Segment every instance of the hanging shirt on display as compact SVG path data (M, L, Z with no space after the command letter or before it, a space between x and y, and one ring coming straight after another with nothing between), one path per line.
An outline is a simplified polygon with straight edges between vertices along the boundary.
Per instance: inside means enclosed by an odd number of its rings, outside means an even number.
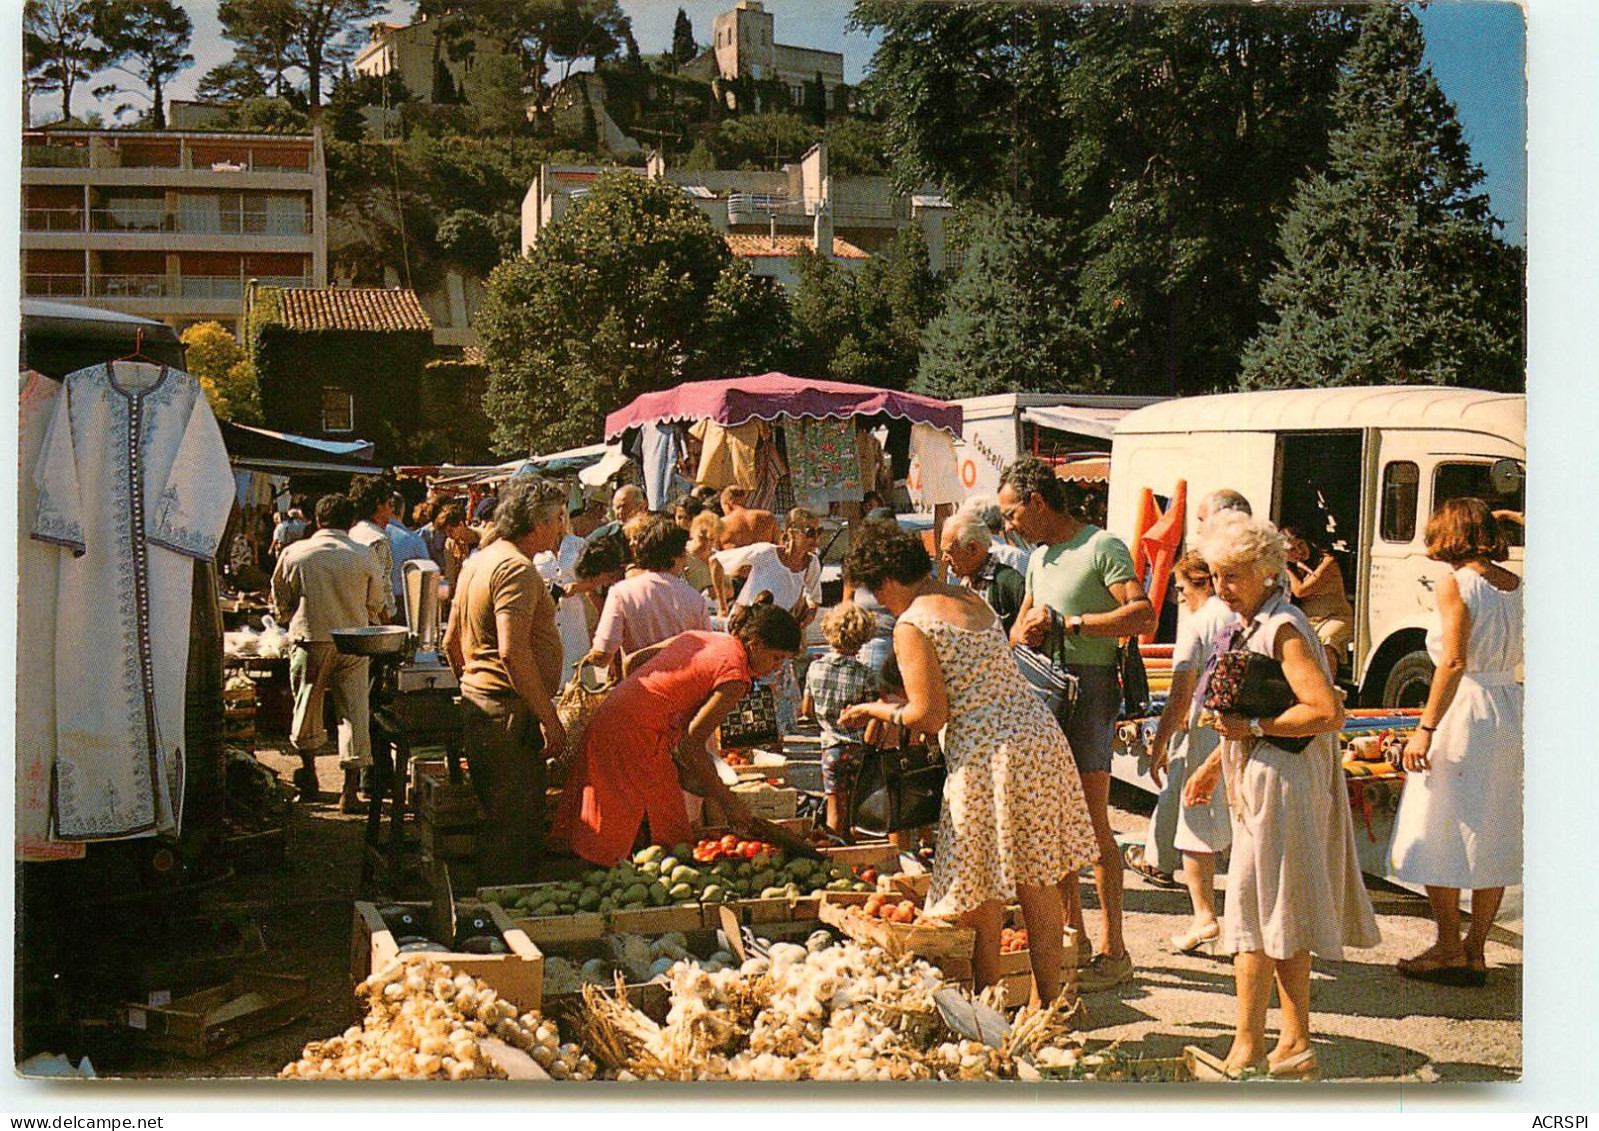
M926 424L915 423L911 433L911 450L917 462L920 482L919 492L921 507L928 508L948 504L958 504L965 499L965 491L960 482L952 435Z
M57 837L67 840L117 839L179 830L184 772L185 698L194 561L214 558L233 501L234 483L220 430L197 380L182 371L140 362L120 361L82 369L65 378L34 473L38 497L29 532L35 540L59 547L55 620L56 747L52 803Z

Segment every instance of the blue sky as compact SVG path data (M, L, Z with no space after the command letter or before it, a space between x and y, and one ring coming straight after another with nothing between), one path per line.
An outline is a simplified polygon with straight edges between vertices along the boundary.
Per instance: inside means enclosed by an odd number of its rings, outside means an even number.
M1445 93L1454 101L1474 156L1482 166L1494 213L1504 222L1506 238L1524 244L1526 223L1525 84L1525 31L1521 8L1504 0L1439 0L1420 13L1428 41L1427 57ZM780 42L839 50L845 55L846 81L856 84L864 76L874 44L872 38L846 29L851 0L766 0ZM185 5L196 25L192 50L197 64L171 84L173 97L191 97L201 73L230 56L232 46L222 39L216 17L216 0L191 0ZM622 0L643 53L656 53L668 48L679 0ZM680 0L701 43L709 41L713 17L731 7L734 0ZM393 0L390 7L393 20L407 20L414 5L408 0ZM55 105L49 98L35 101L36 110L48 118Z

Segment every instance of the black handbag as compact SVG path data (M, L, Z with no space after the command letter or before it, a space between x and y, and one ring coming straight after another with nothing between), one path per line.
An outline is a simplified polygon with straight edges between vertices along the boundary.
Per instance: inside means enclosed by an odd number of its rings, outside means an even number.
M1122 717L1128 719L1148 718L1151 710L1151 698L1149 680L1136 637L1128 637L1118 648L1118 665L1122 694Z
M941 751L931 744L890 748L871 747L865 751L851 796L850 822L857 833L870 836L885 836L889 833L936 824L940 815L947 772Z
M1042 650L1025 645L1012 645L1013 656L1022 674L1064 731L1069 724L1078 694L1078 679L1058 661L1063 630L1059 616L1051 609L1051 627L1044 640Z
M1298 700L1285 676L1280 662L1243 647L1244 636L1235 636L1233 647L1216 651L1207 663L1205 691L1201 706L1208 711L1241 715L1250 718L1273 718L1297 704ZM1289 752L1303 752L1315 736L1297 738L1270 736L1265 740Z
M723 749L740 749L775 743L779 738L775 699L771 688L759 683L752 683L750 690L737 702L724 719L720 728L720 743Z

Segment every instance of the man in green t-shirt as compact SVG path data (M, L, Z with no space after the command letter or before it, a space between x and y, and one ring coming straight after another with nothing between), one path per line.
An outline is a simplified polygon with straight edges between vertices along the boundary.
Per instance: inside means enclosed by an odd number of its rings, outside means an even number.
M998 500L1005 523L1035 545L1026 575L1026 594L1011 633L1012 643L1040 647L1057 621L1063 626L1059 659L1078 679L1078 698L1066 729L1098 844L1099 856L1093 869L1104 920L1102 944L1078 982L1084 993L1107 988L1132 978L1133 969L1122 935L1122 859L1109 822L1108 801L1113 738L1122 698L1117 666L1118 638L1154 631L1158 617L1136 575L1126 544L1097 527L1084 523L1070 511L1066 484L1042 461L1028 456L1005 468ZM1070 924L1086 939L1081 898L1075 873L1062 880L1061 888Z

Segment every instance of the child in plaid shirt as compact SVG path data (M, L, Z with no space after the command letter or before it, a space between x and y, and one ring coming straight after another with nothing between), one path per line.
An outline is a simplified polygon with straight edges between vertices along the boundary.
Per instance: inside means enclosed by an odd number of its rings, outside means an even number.
M849 797L861 759L864 727L851 729L839 726L838 718L846 707L876 699L880 691L877 679L869 667L855 658L859 650L875 635L876 619L865 608L846 602L827 611L821 619L821 628L832 650L809 664L802 713L815 715L821 731L823 788L827 798L826 818L828 827L840 835L847 832Z

